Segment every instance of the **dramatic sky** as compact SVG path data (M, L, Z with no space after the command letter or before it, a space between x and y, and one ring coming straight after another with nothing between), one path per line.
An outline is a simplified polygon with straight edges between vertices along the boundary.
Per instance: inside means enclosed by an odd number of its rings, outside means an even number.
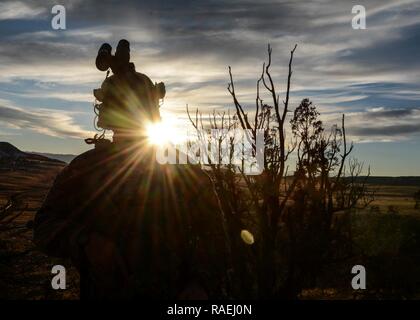
M83 143L83 138L93 135L92 89L99 86L105 75L95 69L94 62L98 48L104 42L109 42L115 47L119 39L126 37L132 44L132 59L138 71L148 74L153 82L165 81L167 94L162 110L164 115L177 116L181 125L185 123L185 105L207 111L232 107L231 99L226 89L228 79L227 66L231 66L237 83L236 88L244 105L253 106L255 95L255 82L261 71L262 62L266 59L266 47L269 42L273 48L273 71L280 93L284 92L290 48L297 44L292 85L292 110L302 98L309 97L322 113L323 120L328 124L339 122L342 113L346 114L348 133L356 144L355 155L372 166L373 175L420 175L420 0L371 0L367 1L329 0L308 1L254 0L183 0L125 1L95 0L47 1L0 1L0 140L11 142L23 150L63 153L79 153L90 148ZM67 29L56 31L51 28L51 7L59 3L67 8ZM367 12L367 30L352 30L352 8L356 4L365 5Z

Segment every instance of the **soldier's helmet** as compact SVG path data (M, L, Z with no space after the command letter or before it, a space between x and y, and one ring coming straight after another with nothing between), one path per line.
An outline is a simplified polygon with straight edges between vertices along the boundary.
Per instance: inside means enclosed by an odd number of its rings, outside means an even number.
M110 44L104 43L100 48L96 60L96 67L101 71L107 71L112 70L113 75L105 79L100 88L94 90L94 95L98 103L95 104L95 112L98 117L97 126L101 128L116 131L125 131L134 130L140 133L139 129L143 129L146 123L160 121L159 103L165 96L165 87L163 83L153 83L146 75L136 72L134 64L130 62L130 45L128 41L124 39L119 41L115 54L112 54L112 48Z

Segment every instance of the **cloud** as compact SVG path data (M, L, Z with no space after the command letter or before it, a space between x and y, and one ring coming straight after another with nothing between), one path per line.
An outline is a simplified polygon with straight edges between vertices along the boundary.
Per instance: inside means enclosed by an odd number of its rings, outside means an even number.
M380 125L394 127L392 139L412 137L418 133L410 131L411 117L415 116L420 87L419 45L417 40L420 34L420 3L415 0L384 1L371 0L367 4L367 30L352 30L351 25L351 3L345 0L299 1L204 0L142 1L85 0L81 1L62 1L67 10L68 30L57 32L49 29L49 14L43 19L47 28L29 24L26 28L10 26L0 32L0 85L20 80L55 83L54 91L35 91L31 86L17 92L16 98L33 97L39 103L57 98L68 101L88 102L91 90L100 84L105 76L93 67L97 50L102 42L109 42L115 47L119 39L126 38L132 43L132 59L136 64L137 70L150 76L153 81L164 81L168 89L163 109L178 112L188 103L192 109L198 107L205 113L214 108L226 108L233 105L225 87L228 80L227 65L232 66L239 97L244 105L253 108L255 96L255 82L260 75L262 62L266 59L266 46L269 41L273 48L273 74L281 96L284 92L290 48L297 43L292 82L292 107L296 106L303 97L310 97L328 119L338 119L342 112L348 114L348 124L354 128L354 136L359 139L382 139L385 135L374 128ZM27 0L24 5L33 13L42 9L49 12L54 1ZM63 86L76 86L76 91L61 90ZM384 110L371 111L373 106L383 106ZM42 18L40 13L30 19ZM394 106L409 106L403 110Z
M21 97L29 98L46 99L57 99L72 102L86 102L90 104L92 104L94 100L93 94L89 93L69 92L54 91L52 92L39 91L35 92L30 91L19 95Z
M46 8L40 7L34 7L20 1L8 1L0 3L0 20L27 19L33 19L38 18L46 12Z
M365 141L398 141L414 139L418 139L420 134L420 108L389 108L380 107L376 108L371 108L364 111L348 113L346 116L346 126L348 134L353 140L362 142ZM329 119L329 122L338 122L339 118Z
M380 107L378 108L374 108L368 111L365 115L366 116L371 119L375 119L377 120L391 118L395 119L407 117L418 114L419 109L411 109L405 108L393 109Z
M381 136L385 136L391 138L400 138L405 135L409 134L420 133L420 123L415 124L393 125L382 126L380 127L351 127L350 130L351 134L361 137Z
M74 123L74 120L69 113L57 110L45 110L41 109L33 110L26 110L15 107L7 107L0 104L0 120L5 126L20 129L29 129L49 136L62 137L86 138L92 134Z

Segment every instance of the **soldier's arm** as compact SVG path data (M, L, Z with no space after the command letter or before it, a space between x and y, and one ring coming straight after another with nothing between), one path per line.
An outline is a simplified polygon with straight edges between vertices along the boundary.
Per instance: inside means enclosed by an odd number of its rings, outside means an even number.
M78 253L79 241L81 240L85 226L83 225L81 217L83 208L81 202L83 183L80 177L86 173L79 171L82 161L76 159L58 175L41 208L36 214L34 224L34 242L42 251L52 256L77 258Z
M42 206L35 216L34 227L34 242L42 251L50 255L61 257L66 256L66 247L60 236L64 227L64 218L67 205L65 194L63 187L67 176L69 172L69 168L65 168L57 177Z

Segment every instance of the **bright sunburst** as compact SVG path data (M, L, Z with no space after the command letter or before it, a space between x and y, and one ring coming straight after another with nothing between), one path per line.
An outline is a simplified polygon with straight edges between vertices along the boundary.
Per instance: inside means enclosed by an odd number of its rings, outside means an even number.
M167 143L177 143L183 139L181 131L176 127L174 121L164 120L160 122L150 123L147 127L147 136L150 144L161 146Z

